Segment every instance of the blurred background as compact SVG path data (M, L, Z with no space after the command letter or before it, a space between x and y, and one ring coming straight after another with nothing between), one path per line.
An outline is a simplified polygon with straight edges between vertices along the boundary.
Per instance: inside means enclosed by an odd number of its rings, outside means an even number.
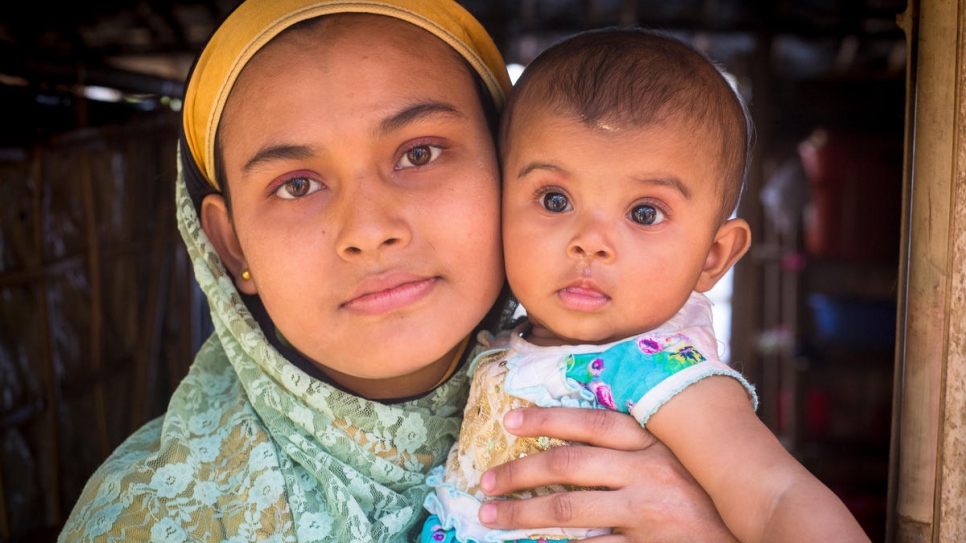
M184 77L215 25L239 3L234 0L111 0L60 5L24 3L0 9L0 541L52 541L90 474L128 434L161 412L209 329L207 304L196 287L174 219L175 150ZM896 17L906 9L906 0L677 0L466 0L461 3L486 25L515 74L546 46L573 32L594 27L635 24L675 33L722 65L751 106L757 134L753 164L739 212L753 226L754 248L712 293L724 356L759 389L759 415L794 455L840 496L875 542L885 537L895 347L906 96L907 43Z

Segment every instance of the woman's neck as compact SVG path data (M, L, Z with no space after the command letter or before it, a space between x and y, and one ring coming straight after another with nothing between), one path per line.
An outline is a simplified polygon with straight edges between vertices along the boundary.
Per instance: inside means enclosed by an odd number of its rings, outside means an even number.
M467 342L464 340L437 360L412 373L396 377L383 379L368 379L342 373L316 363L316 367L331 381L340 387L357 395L372 400L390 400L414 397L430 391L439 385L452 374L464 352Z

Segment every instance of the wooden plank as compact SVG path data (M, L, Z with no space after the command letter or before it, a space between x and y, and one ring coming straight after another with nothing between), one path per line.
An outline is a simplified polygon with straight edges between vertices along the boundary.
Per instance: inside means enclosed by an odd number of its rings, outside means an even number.
M54 366L52 340L47 295L47 281L37 281L37 304L39 318L42 329L40 335L42 339L42 374L44 382L45 408L46 457L47 461L46 480L48 487L45 493L47 519L48 523L62 521L62 490L61 485L62 473L59 460L60 445L59 414L61 399L56 383L56 370ZM43 204L45 184L43 166L43 151L38 147L33 154L31 173L36 183L33 206L35 259L38 267L43 265L45 251L44 242L46 235Z
M957 180L953 170L957 118L957 71L964 58L958 58L957 40L961 34L960 15L966 7L963 1L923 0L919 5L918 32L915 80L914 122L909 124L914 159L904 205L909 208L903 233L908 241L905 280L900 289L901 370L897 374L897 415L898 443L892 450L896 465L891 535L898 541L905 543L925 541L959 541L963 538L944 539L940 537L940 495L943 484L943 448L944 378L951 355L950 333L956 321L966 317L966 310L956 298L964 294L953 289L954 280L963 272L957 265L953 244L966 226L966 206L954 199Z
M956 106L953 136L953 219L949 243L952 256L950 271L950 295L948 349L943 375L941 428L939 449L940 471L937 476L938 496L938 509L936 517L938 525L938 541L966 541L966 270L966 181L966 69L966 3L960 1L957 19L955 61L956 72L954 89Z
M82 152L80 170L86 220L87 250L89 277L91 292L91 338L90 370L96 373L101 370L103 354L102 350L103 336L103 299L101 269L101 261L97 231L97 216L94 201L94 191L89 153ZM98 441L102 457L106 458L110 452L110 446L106 406L106 395L104 383L102 381L95 384L93 393Z

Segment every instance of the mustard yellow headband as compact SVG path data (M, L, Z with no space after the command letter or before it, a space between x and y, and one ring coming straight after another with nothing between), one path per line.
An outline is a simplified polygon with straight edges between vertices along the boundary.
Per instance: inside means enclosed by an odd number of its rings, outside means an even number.
M409 22L434 34L456 50L481 76L498 108L502 109L510 83L502 56L486 31L474 17L453 0L247 0L235 9L214 34L197 61L186 89L183 117L185 138L195 163L209 184L216 189L221 190L214 176L214 140L221 114L229 93L242 69L257 51L280 32L297 23L315 17L339 13L365 13L383 15Z

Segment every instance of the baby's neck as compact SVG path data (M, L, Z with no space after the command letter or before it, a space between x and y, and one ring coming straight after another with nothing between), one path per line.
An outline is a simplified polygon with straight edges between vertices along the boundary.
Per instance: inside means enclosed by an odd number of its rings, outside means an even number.
M571 345L603 345L624 339L631 336L609 336L605 338L597 339L569 338L555 333L551 330L540 323L531 320L528 328L524 330L523 336L526 341L534 345L544 347L551 347Z

